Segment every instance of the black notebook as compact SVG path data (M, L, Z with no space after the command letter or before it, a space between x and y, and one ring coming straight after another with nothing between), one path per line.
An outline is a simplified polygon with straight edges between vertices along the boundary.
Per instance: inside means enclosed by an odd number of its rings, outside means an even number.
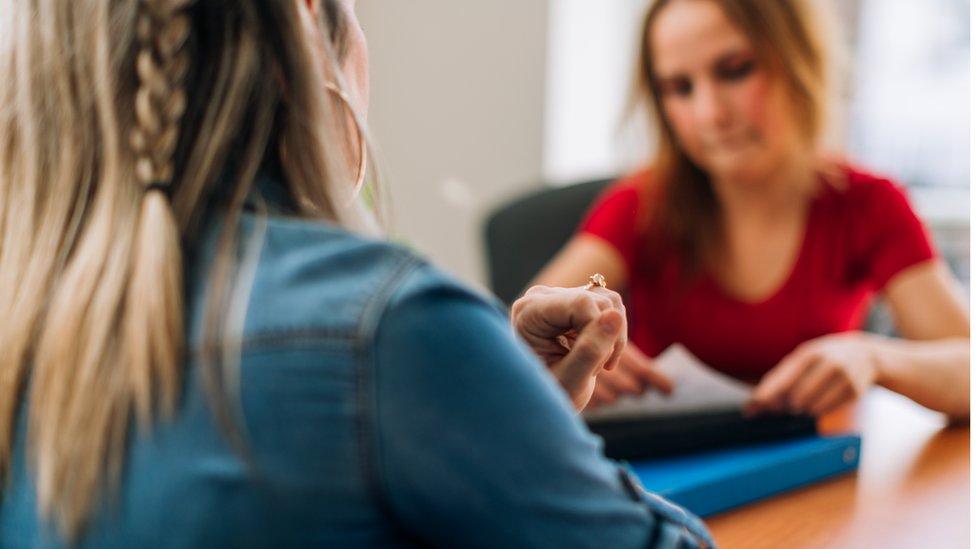
M609 458L632 460L664 457L811 435L817 433L814 418L793 415L769 416L747 419L741 414L754 388L749 384L731 377L707 366L681 345L673 345L654 359L656 369L673 380L674 390L670 397L651 390L643 395L622 397L614 404L586 411L584 417L591 430L605 440L605 452Z
M791 415L765 416L749 419L744 418L739 408L727 410L716 410L633 418L605 419L587 422L590 430L604 440L606 456L613 459L634 460L665 457L733 447L754 443L788 439L816 434L816 421L812 417Z

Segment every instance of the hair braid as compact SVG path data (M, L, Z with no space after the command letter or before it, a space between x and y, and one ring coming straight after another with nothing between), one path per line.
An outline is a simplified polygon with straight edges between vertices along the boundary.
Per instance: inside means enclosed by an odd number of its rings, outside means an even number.
M136 178L148 190L155 188L162 190L171 183L173 176L173 158L180 132L182 119L186 109L186 95L183 85L190 62L187 44L190 33L190 19L185 9L193 0L140 0L140 13L137 24L137 38L139 46L136 63L139 86L135 96L135 126L131 135L131 145L136 155Z

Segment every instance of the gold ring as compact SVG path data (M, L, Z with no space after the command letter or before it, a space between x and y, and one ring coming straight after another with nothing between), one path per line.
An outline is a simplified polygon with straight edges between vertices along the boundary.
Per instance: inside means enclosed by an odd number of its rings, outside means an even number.
M596 273L591 275L585 288L587 290L593 289L593 288L598 286L602 288L606 288L606 280L604 276L600 273Z

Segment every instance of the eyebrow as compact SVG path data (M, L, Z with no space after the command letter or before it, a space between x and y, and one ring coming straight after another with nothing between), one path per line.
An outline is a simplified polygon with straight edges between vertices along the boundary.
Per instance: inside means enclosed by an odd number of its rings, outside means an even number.
M750 57L758 60L758 56L754 50L750 48L736 48L728 50L721 54L710 63L710 67L720 64L734 58L740 57ZM663 73L655 69L651 72L655 79L666 80L683 77L685 75L681 72L677 72L669 74Z

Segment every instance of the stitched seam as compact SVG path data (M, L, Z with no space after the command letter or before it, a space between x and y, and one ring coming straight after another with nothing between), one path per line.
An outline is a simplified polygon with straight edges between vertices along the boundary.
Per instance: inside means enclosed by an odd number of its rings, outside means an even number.
M324 343L333 342L348 343L357 339L357 334L351 330L337 330L328 328L320 329L309 328L311 329L300 329L265 332L247 335L242 346L242 352L270 350L287 348L296 343ZM203 350L198 344L189 350L188 355L193 359L198 359L202 357Z
M381 508L388 511L384 501L378 462L378 456L371 455L372 435L375 431L378 420L375 413L377 402L375 376L377 365L375 361L374 345L379 323L390 304L390 300L407 276L415 272L424 263L419 259L403 251L399 258L401 262L366 307L360 319L358 340L354 342L353 355L355 367L355 382L357 399L356 428L359 441L360 464L364 482Z

